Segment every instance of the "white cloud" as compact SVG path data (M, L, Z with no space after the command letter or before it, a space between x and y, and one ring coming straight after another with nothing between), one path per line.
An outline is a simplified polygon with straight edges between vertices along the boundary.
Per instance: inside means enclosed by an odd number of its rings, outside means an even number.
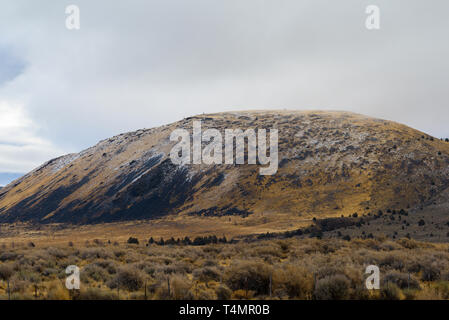
M20 172L26 172L38 166L44 162L63 153L63 151L54 146L51 142L39 137L38 133L39 129L27 115L23 107L19 105L9 103L5 101L0 101L0 164L1 172L9 172L13 173Z

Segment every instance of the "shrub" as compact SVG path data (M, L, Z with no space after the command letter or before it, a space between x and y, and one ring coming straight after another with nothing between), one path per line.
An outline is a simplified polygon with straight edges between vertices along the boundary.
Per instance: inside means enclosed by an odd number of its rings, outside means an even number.
M436 284L435 288L439 293L443 299L449 299L449 282L447 281L441 281Z
M231 297L232 296L232 292L226 285L222 284L216 288L215 292L218 300L229 300Z
M355 288L351 290L350 297L349 299L354 300L369 300L373 298L373 297L376 293L375 292L373 296L373 293L369 291L371 290L367 290L364 284L363 285L359 285L355 287Z
M401 239L397 241L400 245L407 249L414 249L418 247L418 246L417 242L413 240L408 238Z
M121 288L125 289L129 291L135 291L140 289L143 285L143 277L140 270L136 269L137 268L127 266L120 269L115 277L108 282L108 286L112 289L117 287L117 284Z
M190 300L194 298L193 295L190 290L192 285L191 281L186 277L185 276L177 275L173 275L170 280L171 286L171 295L172 299L179 300Z
M199 280L200 281L204 282L213 281L211 280L219 281L221 278L221 272L215 267L203 267L205 268L200 268L195 270L193 273L194 278Z
M163 285L158 285L155 290L155 299L166 300L172 299L171 298L171 292L169 293L167 285L161 284Z
M217 296L214 290L210 288L204 287L202 285L202 287L198 292L195 297L196 299L201 300L217 300Z
M92 248L87 248L83 249L80 253L80 258L84 260L91 259L105 259L112 258L112 255L110 251L105 249L106 248L99 247L96 247Z
M414 297L418 300L441 300L442 298L441 294L438 290L437 288L428 287L424 287L423 290L417 292L416 297Z
M202 265L204 267L214 267L218 265L217 262L217 261L209 259L205 261L204 261Z
M380 245L379 248L384 251L390 251L403 249L395 242L390 241L386 241Z
M42 271L42 275L46 277L49 277L57 275L59 270L54 268L46 268Z
M4 252L0 254L0 261L3 262L9 261L13 261L19 258L19 254L14 252Z
M258 294L267 294L269 287L270 276L272 272L271 266L268 265L262 262L252 261L236 261L231 265L227 271L226 276L225 282L232 290L236 290L243 289L247 291L250 290L254 291Z
M131 237L127 240L128 245L129 244L139 244L139 242L137 238Z
M440 279L444 281L449 281L449 270L445 270L443 271L442 271L440 275Z
M255 292L251 290L244 290L241 289L234 291L231 297L231 299L246 300L248 300L254 297Z
M113 300L117 299L117 295L114 293L107 290L102 289L98 288L88 288L85 290L81 290L78 297L76 297L76 299L81 300Z
M315 298L319 300L339 300L348 299L350 292L350 280L345 276L340 274L338 275L334 275L326 277L317 281L317 282L314 294Z
M409 274L402 273L398 272L391 272L386 274L382 281L385 286L390 283L392 283L396 285L401 289L418 289L420 288L419 283L411 274L409 279Z
M172 299L176 299L180 300L183 299L187 299L191 300L195 298L191 290L192 283L187 277L179 275L175 275L169 278L162 277L162 279L155 283L153 287L155 290L155 298L165 300Z
M1 264L0 267L0 279L3 280L7 281L10 279L14 272L12 266L10 265L5 264Z
M403 295L405 300L415 300L416 298L416 296L419 291L420 290L408 289L403 289L402 292Z
M380 267L384 267L386 266L394 269L401 270L403 269L405 265L404 258L398 254L389 253L380 260L379 265Z
M400 300L401 298L401 291L398 286L393 283L388 283L388 284L382 287L380 291L380 295L381 299L386 300Z
M47 293L47 299L52 300L66 300L70 299L69 292L59 281L60 280L56 280L51 283Z
M319 279L320 279L338 274L344 274L344 268L343 266L339 266L326 264L326 265L323 266L318 268L315 273L318 280Z
M14 276L14 277L11 278L11 292L13 293L17 292L22 293L24 293L27 288L30 284L31 283L25 280L21 280Z
M117 272L117 266L115 262L111 260L105 260L101 259L96 261L95 260L94 264L106 270L109 274L113 274Z
M278 246L273 243L269 244L268 243L263 246L259 246L251 250L248 250L249 255L262 259L276 257L280 257L284 254L282 253L288 251L288 245L284 244L283 243L280 251Z
M81 274L81 280L89 283L89 279L91 279L98 282L104 282L108 280L109 279L109 275L107 271L101 267L96 264L89 264L82 269Z
M303 268L291 265L287 265L281 269L276 272L273 277L272 283L273 291L278 293L276 295L282 297L282 292L290 298L305 299L311 295L313 291L313 275L309 272Z
M422 271L421 280L426 281L435 281L439 279L440 277L440 269L433 264L431 264L423 266Z
M49 247L45 250L47 251L49 255L53 256L54 258L61 259L67 257L66 251L65 253L63 249L53 247Z

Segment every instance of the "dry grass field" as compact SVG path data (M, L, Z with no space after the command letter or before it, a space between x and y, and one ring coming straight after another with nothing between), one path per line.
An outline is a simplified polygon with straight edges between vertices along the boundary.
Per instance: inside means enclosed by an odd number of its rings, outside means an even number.
M312 218L296 217L286 214L254 214L251 220L240 216L224 217L218 217L174 216L169 216L153 220L147 220L111 223L105 223L89 225L53 224L36 224L26 223L0 224L0 244L11 244L12 242L25 244L29 242L46 245L64 245L70 241L76 244L83 244L94 239L98 239L104 242L111 241L125 242L131 236L141 239L152 237L156 238L185 237L193 237L213 234L221 237L236 238L250 234L273 232L281 232L287 230L292 230L307 226L312 222Z
M168 245L148 244L148 239L139 238L139 244L95 240L80 244L1 244L0 249L0 299L8 299L8 286L10 299L449 299L449 245L424 243L408 239L390 240L384 238L346 241L339 239L302 239L295 237L288 239L261 240L250 242L241 241L234 243L215 243L204 245ZM371 264L379 266L381 274L381 290L368 291L365 287L365 267ZM65 287L65 268L69 265L77 265L81 270L81 289L70 292Z
M185 217L171 216L155 220L85 225L16 223L0 225L0 299L311 299L449 299L449 224L445 202L421 209L392 211L326 219L291 220L280 215L277 221L268 217L254 226L244 217ZM365 267L371 264L379 266L381 273L381 290L368 291L365 287ZM65 288L65 267L76 264L81 270L81 290L70 291ZM192 244L166 244L174 236L181 239L214 235L219 238L226 237L228 243ZM139 240L137 244L128 243L130 236ZM161 238L165 239L165 245L158 244ZM157 243L149 243L151 237Z

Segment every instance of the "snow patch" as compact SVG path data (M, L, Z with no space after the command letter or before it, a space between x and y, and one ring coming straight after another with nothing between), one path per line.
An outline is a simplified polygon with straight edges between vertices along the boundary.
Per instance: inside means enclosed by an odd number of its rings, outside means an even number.
M67 155L57 159L52 163L51 162L52 167L51 169L52 173L55 173L59 171L74 161L79 158L80 155L78 154L71 154Z

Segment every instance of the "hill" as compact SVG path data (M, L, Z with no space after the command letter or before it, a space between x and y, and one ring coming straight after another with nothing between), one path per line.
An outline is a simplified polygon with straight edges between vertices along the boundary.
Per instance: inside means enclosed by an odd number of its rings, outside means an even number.
M276 229L288 229L316 218L348 216L356 212L360 215L390 209L413 209L432 204L449 186L449 144L402 124L346 112L298 111L247 111L239 112L198 115L164 126L123 134L101 141L96 145L77 154L72 154L51 160L0 190L0 222L67 223L88 224L174 217L180 221L191 219L240 223L254 231L264 231L276 225ZM169 140L171 132L180 127L191 131L193 120L201 120L203 129L216 128L222 132L226 128L279 129L279 167L275 175L259 175L260 165L210 165L198 164L174 165L168 155L175 143Z

